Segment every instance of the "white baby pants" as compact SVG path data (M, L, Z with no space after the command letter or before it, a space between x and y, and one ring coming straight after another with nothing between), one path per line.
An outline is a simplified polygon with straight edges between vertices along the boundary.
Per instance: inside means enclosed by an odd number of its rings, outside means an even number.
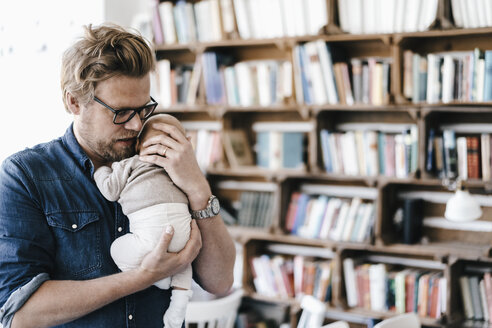
M138 211L128 215L130 226L130 232L118 238L112 243L110 251L113 259L121 271L127 271L138 267L143 259L157 244L166 226L171 225L174 229L174 234L168 249L169 252L178 252L184 247L190 236L191 225L191 216L187 204L181 203L166 203L152 206ZM153 284L162 289L167 289L171 286L187 289L191 289L192 273L191 263L187 268L170 278L166 278Z

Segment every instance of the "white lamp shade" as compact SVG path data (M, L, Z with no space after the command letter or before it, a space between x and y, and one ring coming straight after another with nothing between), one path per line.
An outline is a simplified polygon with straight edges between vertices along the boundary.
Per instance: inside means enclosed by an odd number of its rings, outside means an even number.
M446 205L445 218L451 221L459 222L463 222L470 221L478 219L482 216L482 211L477 201L471 196L467 190L457 190L455 194L448 201Z

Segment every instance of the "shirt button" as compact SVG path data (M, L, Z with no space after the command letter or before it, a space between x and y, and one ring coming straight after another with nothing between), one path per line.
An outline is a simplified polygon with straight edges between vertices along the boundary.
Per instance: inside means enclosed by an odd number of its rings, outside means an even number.
M0 311L0 313L4 313L5 312L4 308L1 308Z
M73 224L72 227L73 229L77 229L78 225L77 227L77 224Z
M134 317L130 314L128 317L129 320L132 320L133 318Z
M122 232L123 230L123 228L122 227L118 227L117 231L118 229L118 232Z

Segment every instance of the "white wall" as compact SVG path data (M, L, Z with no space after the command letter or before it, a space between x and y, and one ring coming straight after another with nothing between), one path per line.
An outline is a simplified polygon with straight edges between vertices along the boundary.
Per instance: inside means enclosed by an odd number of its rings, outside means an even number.
M131 27L132 20L135 14L148 11L149 5L151 2L151 0L105 0L105 21L112 22L127 27Z
M125 26L130 26L133 14L146 10L148 0L24 0L22 1L0 1L0 110L1 114L0 125L0 162L9 155L19 150L61 136L72 121L72 117L65 110L62 104L59 78L62 52L82 33L82 26L91 23L97 25L107 20Z

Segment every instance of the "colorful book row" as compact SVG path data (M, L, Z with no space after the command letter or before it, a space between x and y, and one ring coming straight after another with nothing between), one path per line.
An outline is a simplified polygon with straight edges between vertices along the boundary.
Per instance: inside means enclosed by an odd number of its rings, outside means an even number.
M331 286L333 270L333 262L322 260L316 260L312 258L299 255L292 257L287 257L280 255L275 255L271 256L265 254L251 258L251 266L253 277L253 283L258 294L269 297L286 299L291 298L299 299L304 295L311 295L324 302L330 302L331 298Z
M442 272L437 272L420 269L407 268L402 270L394 269L389 265L381 263L377 264L362 263L356 265L357 261L351 258L346 258L343 262L345 285L347 296L347 302L350 307L357 307L382 312L390 311L398 313L414 312L423 317L440 318L441 314L446 312L447 281Z
M421 55L408 50L404 51L404 95L415 103L422 102L432 103L469 102L485 102L492 101L492 50L483 51L477 48L472 51L458 51L438 53L430 53L426 55Z
M324 195L315 196L299 192L293 192L290 201L285 220L285 229L292 234L307 238L314 238L326 240L358 242L364 242L370 237L375 215L375 205L370 202L363 202L361 198L357 197L351 199L331 197Z
M322 40L317 40L296 46L293 51L295 91L297 102L301 104L342 104L353 105L354 103L380 105L389 103L390 75L391 59L374 57L364 58L353 58L350 63L333 60L331 47Z
M470 276L466 275L460 277L459 282L460 283L461 299L463 304L465 317L468 319L488 321L488 322L492 322L492 280L490 272L486 272L483 276L474 275Z
M412 126L401 134L387 133L378 131L364 130L341 132L332 132L325 129L321 130L320 134L322 158L325 169L327 173L343 174L353 176L373 176L382 175L392 177L405 178L417 170L418 162L418 134L416 126Z
M453 130L444 130L441 135L437 135L434 129L430 129L427 144L427 149L426 170L440 177L444 177L452 179L458 177L463 180L470 179L480 179L487 181L491 179L492 158L491 155L491 134L487 133L467 135L458 134Z
M345 31L354 34L389 33L414 32L427 30L437 17L438 0L427 0L423 1L405 0L338 0L340 27Z
M202 0L194 3L179 1L174 4L170 1L160 2L156 0L153 6L153 27L155 44L183 44L195 42L210 42L239 37L243 39L258 39L317 35L322 28L328 23L328 11L326 5L326 0L274 0L270 1L252 0Z

